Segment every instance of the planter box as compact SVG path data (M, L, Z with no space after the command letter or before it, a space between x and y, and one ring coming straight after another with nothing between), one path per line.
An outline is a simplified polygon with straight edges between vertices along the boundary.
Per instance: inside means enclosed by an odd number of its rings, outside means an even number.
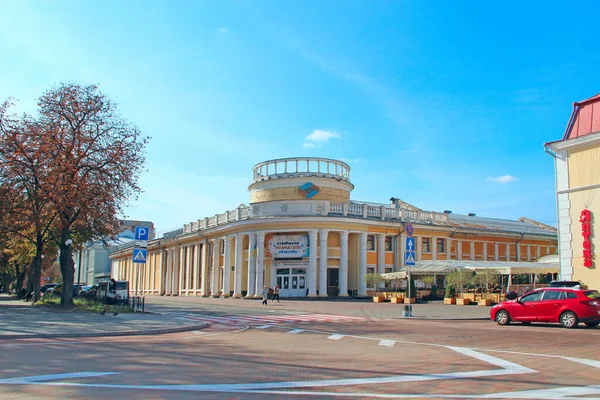
M471 300L467 298L460 298L456 299L456 304L459 305L467 305L471 304Z
M383 296L373 296L373 302L383 302L385 301L385 297Z
M444 298L444 304L447 305L455 305L456 303L456 298L452 297L453 298Z
M478 303L479 306L491 306L492 304L492 300L490 299L481 299L483 300L479 300Z
M392 303L398 304L402 304L404 299L402 298L404 297L394 297L390 298L390 300Z
M407 304L412 304L416 303L416 298L404 298L404 303Z

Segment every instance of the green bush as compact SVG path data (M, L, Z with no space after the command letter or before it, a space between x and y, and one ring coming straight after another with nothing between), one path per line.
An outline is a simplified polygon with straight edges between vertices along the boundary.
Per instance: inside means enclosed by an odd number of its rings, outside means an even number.
M446 298L450 298L455 297L456 293L456 290L454 286L450 285L446 286L445 295Z

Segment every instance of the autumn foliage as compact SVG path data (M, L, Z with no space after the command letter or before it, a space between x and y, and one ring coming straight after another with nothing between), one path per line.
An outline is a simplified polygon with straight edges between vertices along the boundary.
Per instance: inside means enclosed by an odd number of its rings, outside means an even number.
M8 100L0 108L0 190L8 194L5 201L0 201L0 230L27 239L36 249L32 265L37 274L34 280L38 294L41 257L46 243L52 242L58 245L64 287L72 287L74 276L73 248L91 239L106 237L117 232L117 217L123 217L123 208L128 201L135 200L141 191L138 181L145 162L145 148L150 138L142 136L137 128L118 115L116 105L109 100L94 86L83 86L72 84L63 84L39 97L37 115L9 115L11 104ZM72 292L66 289L62 294L61 304L72 304Z

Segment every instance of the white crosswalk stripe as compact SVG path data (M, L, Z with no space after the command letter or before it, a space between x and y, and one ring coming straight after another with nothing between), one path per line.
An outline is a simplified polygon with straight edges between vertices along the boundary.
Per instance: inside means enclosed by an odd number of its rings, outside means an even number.
M317 322L336 323L365 321L365 318L357 317L335 315L319 314L289 315L253 315L249 316L241 315L221 315L223 316L185 313L174 313L170 315L176 316L179 319L191 321L202 321L214 324L227 324L246 325L263 329L278 324L305 323Z

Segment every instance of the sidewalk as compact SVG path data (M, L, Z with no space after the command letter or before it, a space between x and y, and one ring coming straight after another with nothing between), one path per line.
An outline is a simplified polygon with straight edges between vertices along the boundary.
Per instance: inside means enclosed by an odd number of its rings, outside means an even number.
M404 304L382 303L375 303L371 301L343 300L317 300L281 299L280 303L269 300L267 306L262 306L260 300L250 299L218 298L156 296L147 296L147 302L150 310L165 307L209 307L225 311L229 308L239 308L265 311L298 312L343 315L347 316L364 317L375 319L403 319ZM442 301L412 304L412 319L443 320L485 320L489 319L491 307L484 307L476 305L463 306L449 305L444 305Z
M35 338L99 337L110 336L124 336L174 333L202 329L208 325L204 323L192 323L158 314L150 313L120 313L117 317L108 312L105 316L94 313L70 311L50 311L2 294L0 298L0 339Z

